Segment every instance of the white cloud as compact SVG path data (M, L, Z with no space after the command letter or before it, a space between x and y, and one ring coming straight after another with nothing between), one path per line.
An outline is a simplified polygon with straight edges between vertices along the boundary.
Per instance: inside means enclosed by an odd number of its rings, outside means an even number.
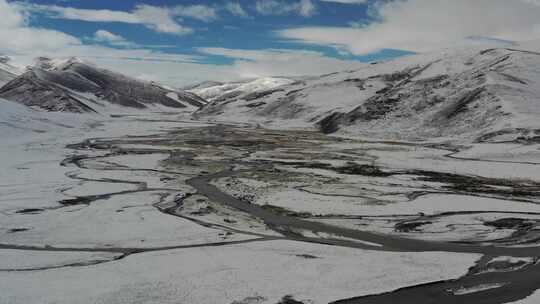
M206 48L198 48L198 51L205 54L223 56L231 58L248 60L255 61L269 60L276 61L289 61L305 55L320 55L322 54L319 52L307 50L278 49L255 50L237 49L233 49L214 47L208 47Z
M178 11L174 8L161 7L148 5L137 5L131 12L109 10L83 9L53 5L42 5L23 3L18 3L18 8L31 12L36 12L43 13L52 18L75 20L80 20L90 22L116 22L134 24L141 24L157 32L180 35L192 33L193 30L178 23L175 17L182 15L200 19L208 19L211 13L202 9L198 6L192 7L178 7ZM201 14L196 17L190 15L197 14Z
M209 22L218 19L218 16L215 8L210 7L205 5L198 5L184 6L180 5L172 8L172 13L176 16L187 17L200 20L205 22Z
M17 6L11 5L6 0L0 0L0 53L6 53L10 54L31 49L36 49L57 50L67 45L79 45L81 42L76 38L61 32L44 29L27 27L27 19L24 11Z
M236 59L231 69L238 77L247 78L273 76L293 76L316 75L342 70L346 70L363 67L365 64L354 61L348 61L327 57L323 54L318 52L306 50L275 49L263 50L249 50L237 49L215 48L200 48L199 51L206 54L218 55Z
M451 0L405 0L403 1L382 1L371 8L378 21L367 25L355 24L360 28L344 27L306 27L289 29L278 32L279 36L305 43L334 46L341 49L345 49L355 54L365 54L385 48L391 48L417 52L422 52L438 49L460 43L471 37L486 37L511 41L531 40L540 37L540 7L535 1L527 0Z
M4 29L16 27L20 26L26 23L26 17L23 11L18 8L19 7L9 5L7 2L2 0L0 3L0 29Z
M259 13L263 15L277 15L298 14L304 17L310 17L316 13L316 7L311 0L289 1L267 0L257 0L255 4L255 10Z
M96 31L92 40L97 42L101 42L116 46L129 47L133 47L137 45L133 43L121 36L110 32L105 30L99 30L97 31Z
M307 17L314 15L316 12L316 8L314 4L313 4L311 0L301 0L299 4L300 10L300 15Z
M148 5L138 5L133 13L141 22L157 32L182 35L192 33L193 30L180 24L175 20L173 12L167 8Z
M105 67L129 73L134 76L141 74L155 74L156 78L165 81L174 79L172 73L181 74L183 64L198 66L196 63L201 57L181 54L167 54L152 50L139 48L135 49L118 49L105 46L83 44L78 38L58 31L32 27L27 24L24 12L19 5L11 4L4 0L0 0L0 19L2 23L0 30L0 53L8 54L14 59L14 63L20 66L30 64L37 56L62 57L77 56L101 64ZM113 45L131 43L122 37L104 30L99 30L94 35L93 40L104 42ZM177 69L170 69L177 65ZM166 74L170 71L170 75Z
M314 75L362 66L359 62L329 58L318 52L299 50L264 50L260 51L211 48L201 49L202 54L227 56L234 59L233 65L216 65L200 63L206 57L174 53L165 53L133 44L123 37L103 29L97 31L91 39L82 41L77 38L59 31L31 27L26 21L25 11L18 5L0 0L0 42L0 53L5 53L12 57L16 65L23 66L29 64L38 56L57 57L65 57L76 56L95 63L99 66L143 79L159 81L172 86L180 86L206 80L228 81L253 77L283 75ZM110 46L130 44L128 48L115 48ZM113 14L114 18L120 19L126 16ZM83 43L89 41L98 42L103 45ZM110 20L104 13L100 18ZM94 18L86 14L88 18Z
M367 3L368 0L320 0L323 2L339 3L344 4L363 4Z
M258 13L265 15L276 15L289 13L294 9L290 9L290 6L286 6L284 3L276 1L277 0L258 0L255 4L255 8Z
M32 11L46 13L49 17L94 22L112 22L132 23L134 24L143 22L136 14L122 11L115 11L104 9L100 10L88 9L82 9L52 5L28 5L24 4L23 7Z
M244 17L244 18L249 17L249 14L247 13L239 2L227 2L224 7L228 12L235 16Z
M35 28L18 27L20 28L0 28L0 53L5 53L7 54L30 50L41 50L54 52L67 46L72 45L78 45L82 43L76 38L61 32L51 30Z
M97 30L94 36L97 41L115 42L119 42L126 41L126 39L119 35L117 35L105 30Z

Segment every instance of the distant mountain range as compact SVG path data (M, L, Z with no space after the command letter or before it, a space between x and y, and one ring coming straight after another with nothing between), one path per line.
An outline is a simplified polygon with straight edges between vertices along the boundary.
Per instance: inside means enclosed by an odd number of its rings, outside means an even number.
M176 108L203 107L205 100L191 93L179 90L174 90L154 83L142 81L103 69L94 66L76 58L62 60L46 58L39 58L25 73L11 80L0 88L0 97L15 102L49 111L74 112L78 113L91 112L106 112L110 106L119 106L127 108L142 109L161 107Z
M256 98L256 96L248 96L254 93L267 91L277 87L294 83L296 80L282 77L267 77L261 78L228 83L212 82L204 82L188 89L190 91L211 102L217 102L229 100L235 98Z
M0 57L0 81L7 82L0 89L0 98L47 111L108 113L109 109L129 109L170 111L176 109L192 111L195 118L204 120L249 123L270 128L307 128L349 136L405 140L452 139L486 142L515 141L540 143L540 54L525 48L485 48L477 47L451 49L401 58L386 62L367 64L364 68L313 77L295 78L272 77L227 83L207 82L179 90L139 80L99 68L75 58L61 59L40 58L21 75L12 69L7 58Z
M419 140L437 138L457 138L481 141L528 140L540 140L540 53L517 49L475 48L449 49L443 51L406 57L386 62L370 64L361 69L296 80L283 85L240 93L224 93L211 96L210 103L195 113L198 118L221 121L247 122L274 128L317 128L326 133L336 133L365 137L411 140ZM220 88L227 88L227 83L194 92L212 92Z

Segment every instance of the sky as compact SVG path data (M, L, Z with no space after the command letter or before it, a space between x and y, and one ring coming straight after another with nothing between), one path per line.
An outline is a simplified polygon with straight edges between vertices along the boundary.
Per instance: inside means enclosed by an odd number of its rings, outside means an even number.
M369 62L433 51L452 46L489 41L496 44L506 45L540 38L540 0L214 0L192 1L140 0L54 0L16 1L0 0L0 53L13 57L13 63L22 66L30 64L37 56L58 57L75 56L104 67L142 79L156 81L177 87L208 80L222 81L271 76L292 76L313 75L358 68Z

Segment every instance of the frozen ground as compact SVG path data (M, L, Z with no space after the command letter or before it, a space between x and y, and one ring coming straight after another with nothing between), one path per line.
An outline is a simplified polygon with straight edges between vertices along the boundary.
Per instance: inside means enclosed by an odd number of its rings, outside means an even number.
M327 303L341 298L391 290L411 284L418 284L462 276L477 259L478 255L438 253L384 253L286 241L271 241L214 248L198 248L136 255L114 262L92 266L23 273L3 273L0 277L0 285L3 291L0 295L0 303L24 303L172 303L277 303L283 296L290 295L295 299L307 303Z
M121 257L121 255L117 253L97 252L31 252L20 250L13 250L5 249L0 251L0 270L4 272L20 272L36 270L56 269L56 268L81 266L95 264L112 260Z
M206 122L196 120L187 112L122 111L121 106L107 107L111 115L45 113L0 99L0 165L0 303L194 303L267 304L328 303L425 303L428 295L440 303L503 303L534 300L540 284L538 249L540 242L540 161L536 107L532 97L537 96L537 55L510 50L462 51L408 58L355 71L293 81L288 79L265 79L234 85L200 87L217 99L197 115ZM328 136L314 130L315 123L335 110L365 117L357 102L385 96L393 90L412 103L399 104L386 119L342 125L339 136ZM443 95L456 102L462 90L482 88L483 94L465 110L457 107L458 119L437 101ZM448 113L450 126L432 126L418 133L417 122L424 126L440 113ZM426 95L435 105L422 105L416 97ZM367 140L381 134L394 140ZM339 96L339 107L327 102ZM463 137L453 135L467 127Z
M78 120L64 119L70 127L47 123L55 117L14 106L10 120L18 122L16 114L30 119L21 124L30 128L8 127L16 135L6 138L1 148L3 168L1 175L0 236L2 263L0 269L1 303L147 303L155 301L162 303L177 303L179 299L194 303L228 303L259 298L259 303L275 303L289 294L297 300L319 303L376 292L387 291L412 284L459 277L479 258L479 254L431 253L384 253L271 239L282 237L251 216L193 196L191 209L180 209L177 217L165 213L179 194L196 192L184 181L202 171L187 164L184 168L164 163L171 150L193 152L195 147L179 143L143 144L139 139L164 140L157 133L179 127L188 132L205 127L199 123L162 121L169 116L151 115L143 117L131 116L109 120L94 116L83 116ZM125 149L139 152L108 155L106 150L79 147L77 151L64 147L90 137L90 144L101 145L103 136L119 143L126 139ZM197 154L197 162L211 162L226 159L231 156L213 152L212 158ZM200 210L208 208L209 204L220 212L203 214ZM74 153L87 157L74 162ZM158 149L156 153L144 154L148 149ZM408 276L398 276L406 268ZM127 135L137 135L132 142Z

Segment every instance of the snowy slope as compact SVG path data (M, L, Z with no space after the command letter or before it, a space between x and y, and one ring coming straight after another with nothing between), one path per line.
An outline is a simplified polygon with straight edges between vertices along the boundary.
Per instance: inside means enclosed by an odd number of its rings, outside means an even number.
M81 125L83 121L80 117L76 117L67 113L49 113L35 110L29 107L13 102L5 100L0 98L0 127L3 139L14 138L18 137L22 135L27 135L33 133L38 134L65 129L69 129Z
M451 49L408 57L386 62L373 64L359 70L329 74L284 85L274 90L260 91L252 98L228 97L216 100L196 113L197 117L215 120L231 120L262 124L272 127L287 128L295 127L310 128L316 127L327 133L344 133L355 136L414 140L418 139L456 137L474 140L492 140L504 134L510 139L535 137L540 133L540 122L536 119L540 113L540 54L514 49L490 49L475 47L469 48Z
M145 82L96 67L77 58L61 59L38 58L35 63L27 72L13 80L0 89L0 97L30 106L34 106L48 111L75 112L79 113L88 112L102 112L106 113L110 105L136 109L156 108L160 109L164 107L180 109L189 107L200 107L206 102L194 94L182 91L177 91L149 82Z
M258 92L262 92L276 88L284 85L288 85L295 82L294 80L286 78L274 77L266 77L248 81L227 83L207 82L197 85L190 89L190 91L209 101L221 101L233 98L241 98Z
M524 136L528 136L540 129L537 118L540 113L540 105L538 101L540 78L540 56L525 52L501 49L479 51L473 55L444 58L420 66L406 72L402 79L388 83L384 91L366 100L352 111L327 117L320 125L328 132L339 130L355 133L364 133L369 136L378 137L404 138L463 137L485 141L493 139L502 133L510 135L509 140ZM462 70L448 72L447 65L459 66L463 64Z

